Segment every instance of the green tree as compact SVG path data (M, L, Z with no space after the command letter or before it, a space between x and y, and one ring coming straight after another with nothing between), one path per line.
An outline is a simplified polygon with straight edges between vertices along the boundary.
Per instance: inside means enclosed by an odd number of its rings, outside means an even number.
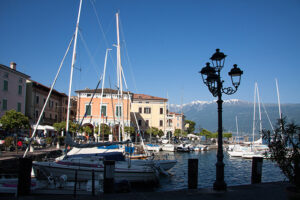
M125 126L124 129L125 132L130 134L130 136L134 136L135 134L135 129L136 128L132 127Z
M111 134L110 129L110 128L107 124L102 123L101 125L100 132L101 137L102 136L104 132L104 135L108 135ZM99 127L100 126L96 126L95 129L95 133L97 133L98 135Z
M174 134L174 136L179 137L180 137L182 132L181 129L175 129Z
M65 133L66 129L66 121L61 121L63 122L55 123L53 125L54 129L58 132L64 131ZM69 132L72 133L77 133L75 132L79 131L79 125L71 121L69 121Z
M2 125L2 129L3 129L9 132L18 131L22 129L26 129L30 127L29 121L28 117L27 117L20 112L18 112L14 110L9 110L1 117L0 122Z
M189 134L194 133L195 129L195 127L196 123L193 121L189 120L185 120L185 123L187 127L187 133Z
M157 136L159 132L159 129L155 127L150 127L152 128L148 128L146 131L146 134L150 135L151 134L153 136Z
M212 132L211 132L206 129L202 129L202 131L200 133L201 136L206 136L206 138L212 138Z
M232 133L223 133L223 137L228 139L232 137Z
M91 136L89 135L91 135L93 131L92 130L89 126L84 126L83 129L84 132L88 134L87 135Z

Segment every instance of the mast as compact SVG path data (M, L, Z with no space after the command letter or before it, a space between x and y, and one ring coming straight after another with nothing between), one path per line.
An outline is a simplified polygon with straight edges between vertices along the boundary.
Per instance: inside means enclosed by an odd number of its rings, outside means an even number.
M98 136L100 137L101 119L102 115L102 110L103 96L104 88L105 80L106 68L107 60L108 52L112 49L107 49L106 52L104 64L103 78L102 87L101 94L100 107L99 122Z
M277 92L278 103L279 115L279 119L283 118L282 117L281 107L280 98L279 92L278 83L277 79L275 79Z
M121 105L118 105L120 109L119 110L118 115L119 113L119 123L121 120L122 135L122 139L125 140L128 138L126 137L125 139L124 128L124 118L123 95L123 88L122 73L121 56L120 47L120 43L119 26L119 14L117 11L116 15L116 19L117 37L117 69L118 83L118 87L119 89L118 94L120 94L121 100ZM120 131L119 133L119 141L120 139ZM121 119L122 117L122 121Z
M252 139L252 145L253 147L254 139L255 125L255 119L256 111L255 113L256 109L256 92L257 84L255 81L254 96L254 105L253 120L253 124Z
M72 84L73 74L74 66L76 58L76 52L77 40L79 24L80 17L82 4L82 0L80 0L79 10L78 15L76 26L74 42L73 50L72 61L71 67L70 80L69 84L68 99L67 117L66 122L66 133L68 133L69 129L69 120L70 110L71 94Z
M259 112L259 116L260 130L260 138L262 138L262 125L261 112L260 99L258 85L256 85L257 93L258 104Z
M237 134L236 138L239 138L238 137L238 123L237 116L235 117L236 119L236 130ZM236 141L238 139L234 140Z

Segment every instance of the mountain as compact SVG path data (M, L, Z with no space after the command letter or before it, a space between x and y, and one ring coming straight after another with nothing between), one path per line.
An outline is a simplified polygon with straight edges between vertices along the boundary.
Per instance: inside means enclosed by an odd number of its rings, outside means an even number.
M236 132L236 125L235 118L237 115L238 121L239 133L252 134L253 120L254 106L252 102L250 102L234 99L229 100L224 100L223 105L223 127L225 131ZM194 101L187 104L182 105L182 111L186 117L187 120L193 120L196 124L196 132L199 132L199 128L204 128L213 132L217 131L217 103L214 101ZM265 129L271 130L271 126L267 116L268 115L271 122L274 127L279 117L278 108L278 104L269 103L267 104L261 104L261 108L262 128ZM293 121L300 125L300 103L298 104L281 104L281 109L284 117L285 115L289 122ZM258 104L256 104L256 109L255 132L258 133L259 129L259 119ZM176 105L172 104L169 107L169 111L181 113L181 105Z

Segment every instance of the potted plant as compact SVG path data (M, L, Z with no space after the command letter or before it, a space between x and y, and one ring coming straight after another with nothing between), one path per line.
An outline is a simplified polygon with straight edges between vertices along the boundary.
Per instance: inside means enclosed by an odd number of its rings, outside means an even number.
M287 187L287 192L292 195L296 195L296 199L300 199L300 127L293 122L287 123L286 117L278 120L277 124L273 132L269 131L263 131L263 136L266 140L268 144L269 148L270 158L271 160L276 162L283 173L288 179L291 186ZM294 199L292 196L291 199Z

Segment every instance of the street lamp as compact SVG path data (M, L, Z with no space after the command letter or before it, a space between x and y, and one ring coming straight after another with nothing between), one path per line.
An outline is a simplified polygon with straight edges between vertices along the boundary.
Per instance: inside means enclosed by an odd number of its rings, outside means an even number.
M216 180L214 183L213 188L216 190L226 190L226 184L224 180L224 168L223 157L224 157L223 153L222 130L222 93L229 95L234 94L237 90L240 84L241 78L243 71L235 64L228 74L231 78L232 83L233 87L223 87L223 80L221 80L220 72L224 66L226 55L216 48L216 52L212 55L211 59L213 67L212 65L211 67L209 62L203 67L199 73L201 73L204 84L206 85L214 97L218 97L217 103L218 105L218 149L217 153L216 174Z

